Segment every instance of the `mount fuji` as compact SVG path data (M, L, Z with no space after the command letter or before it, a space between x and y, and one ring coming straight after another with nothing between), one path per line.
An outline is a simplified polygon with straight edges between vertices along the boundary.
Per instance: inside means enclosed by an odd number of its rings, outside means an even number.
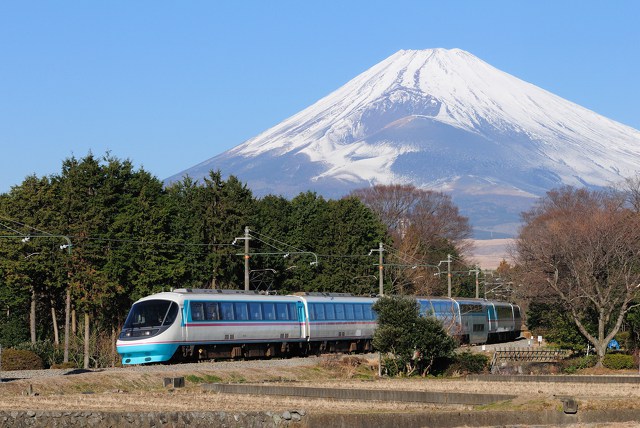
M401 50L358 76L314 104L244 143L167 179L166 184L176 181L187 175L197 180L218 169L225 175L233 174L248 185L256 195L275 194L293 196L310 189L328 197L341 197L353 189L379 184L407 184L450 193L462 214L469 217L477 237L503 237L513 235L519 223L519 214L550 189L564 185L585 186L592 188L616 185L640 169L640 131L611 120L497 69L462 49L431 49L427 50Z

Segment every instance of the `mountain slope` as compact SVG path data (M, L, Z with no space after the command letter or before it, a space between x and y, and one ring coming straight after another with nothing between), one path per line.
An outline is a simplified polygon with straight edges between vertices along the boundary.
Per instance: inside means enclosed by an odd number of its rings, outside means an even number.
M503 72L461 49L402 50L361 74L337 90L297 114L240 145L168 179L172 182L186 174L198 179L213 169L238 176L258 194L275 193L289 196L311 189L329 197L340 197L352 189L373 184L404 183L451 192L462 211L478 229L513 232L519 213L550 188L565 184L600 187L614 184L635 173L640 163L640 132L604 117Z

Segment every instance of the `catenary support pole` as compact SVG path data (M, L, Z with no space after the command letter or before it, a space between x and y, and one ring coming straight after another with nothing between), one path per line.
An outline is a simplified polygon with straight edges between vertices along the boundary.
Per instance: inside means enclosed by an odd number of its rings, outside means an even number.
M383 244L381 241L379 244L379 295L382 296L384 295L383 282Z
M250 283L249 258L250 258L249 253L249 235L250 231L248 226L245 227L244 245L245 249L244 260L244 279L245 291L249 291L250 287Z
M475 284L476 290L475 297L478 298L479 298L479 270L477 267L475 270Z
M451 281L452 283L451 264L451 256L449 253L447 256L448 276L447 274L448 282L448 297L451 298L452 296L452 286Z

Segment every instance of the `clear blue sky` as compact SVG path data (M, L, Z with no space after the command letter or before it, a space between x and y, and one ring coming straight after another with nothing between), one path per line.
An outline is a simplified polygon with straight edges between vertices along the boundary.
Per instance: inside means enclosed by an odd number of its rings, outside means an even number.
M31 174L42 176L60 172L62 160L73 155L81 158L90 151L101 156L108 150L118 158L127 158L163 179L235 146L306 107L400 49L462 48L500 69L629 126L640 129L640 1L511 1L344 0L292 1L205 1L119 0L103 1L0 1L0 192L5 192Z

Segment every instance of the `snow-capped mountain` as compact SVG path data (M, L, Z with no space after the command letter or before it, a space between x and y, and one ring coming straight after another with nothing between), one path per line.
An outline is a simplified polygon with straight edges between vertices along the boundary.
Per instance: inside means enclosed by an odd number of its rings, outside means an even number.
M461 49L401 50L366 71L316 103L270 129L234 148L167 179L170 183L186 175L199 179L213 169L237 176L258 195L273 193L292 196L309 189L329 197L340 197L353 189L376 184L409 183L426 188L451 192L456 203L478 230L513 233L520 212L548 190L564 184L597 187L616 184L640 170L640 132L604 117L497 69Z

